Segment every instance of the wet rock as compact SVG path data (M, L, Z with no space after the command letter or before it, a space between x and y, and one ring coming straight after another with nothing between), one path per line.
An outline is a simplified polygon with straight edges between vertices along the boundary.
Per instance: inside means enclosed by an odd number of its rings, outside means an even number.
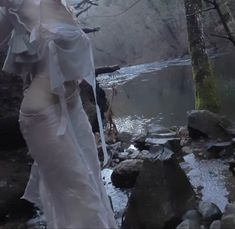
M219 142L212 144L208 146L207 151L211 153L216 158L223 157L221 156L226 156L228 157L232 155L233 153L233 147L232 142L231 142L225 141L227 142Z
M218 138L222 138L222 139L228 136L229 134L227 130L232 124L230 121L216 114L206 110L193 110L188 112L188 126L189 134L191 138L196 139L201 137Z
M184 146L182 149L183 154L189 154L193 153L193 149L192 148L188 146Z
M235 217L235 203L230 203L226 205L224 212L223 217L228 215L232 215L231 214Z
M179 154L183 151L180 150L182 149L181 140L179 138L176 138L168 140L168 145L166 146L170 146L169 147L174 153Z
M115 187L124 188L130 188L134 187L135 183L136 183L136 179L139 174L143 164L143 160L134 159L132 160L126 160L122 162L115 167L111 176L111 178L112 182Z
M138 178L134 189L129 200L123 226L130 229L153 228L175 228L180 223L182 215L189 209L195 207L195 194L191 185L188 179L183 171L176 162L174 159L170 159L165 161L155 160L145 160L142 169Z
M163 145L167 144L169 139L167 138L146 138L146 143L150 144L151 146L151 144L156 145L156 144Z
M216 220L214 221L213 221L209 228L210 229L221 229L221 221L220 220Z
M235 147L235 137L234 139L233 137L232 142L233 147Z
M182 219L185 220L187 219L195 221L199 223L201 219L201 217L198 211L196 210L189 210L183 215Z
M28 180L30 169L31 160L26 156L27 149L23 148L18 150L4 151L0 151L1 158L0 161L0 223L16 217L24 215L31 214L32 212L32 206L28 204L29 203L20 199L23 194L26 185Z
M221 229L234 229L235 227L235 216L232 214L224 216L223 216L221 220Z
M202 215L202 219L208 224L209 224L215 220L220 219L222 215L222 213L218 207L214 204L210 202L200 201L198 208L199 213Z
M235 160L232 160L228 162L229 166L229 170L231 171L234 176L235 176Z
M145 143L146 136L144 135L140 135L138 136L133 139L132 138L132 142L133 142L135 147L139 149L140 151L143 150L147 149L148 151L149 147L147 146L146 145L146 141Z
M118 153L118 157L117 155L118 159L120 159L122 161L127 160L129 157L129 152L126 151Z
M117 134L117 139L122 142L130 142L132 138L132 135L130 133L126 132L121 132Z
M176 136L176 132L170 131L172 132L160 133L156 133L154 136L157 138L175 138Z
M139 157L137 156L141 153L137 150L132 150L129 155L129 159L135 159Z
M179 224L176 228L177 229L198 229L200 228L200 224L196 221L188 219L185 220Z
M161 134L173 133L172 132L172 131L167 128L164 127L158 124L151 124L147 125L147 135L150 136L155 136Z
M18 115L13 115L15 116L10 116L2 118L0 118L0 140L1 138L0 145L0 149L4 149L10 150L15 149L26 146L26 144L24 140L20 130L19 123L18 119L19 119Z
M142 150L139 154L137 158L140 159L144 160L145 159L149 158L150 156L150 151L148 150Z

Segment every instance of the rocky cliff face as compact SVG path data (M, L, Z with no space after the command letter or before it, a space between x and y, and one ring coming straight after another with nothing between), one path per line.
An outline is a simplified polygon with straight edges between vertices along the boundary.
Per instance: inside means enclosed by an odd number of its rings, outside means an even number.
M172 57L181 56L187 53L187 38L185 21L184 8L181 1L177 1L169 0L165 1L159 0L151 0L139 1L136 5L132 5L136 0L128 0L124 1L120 0L101 0L99 6L91 9L88 14L83 17L82 21L94 27L101 27L101 31L92 36L91 37L94 47L95 59L97 65L110 64L114 64L118 63L122 65L133 64L155 61L154 60Z
M184 56L188 51L188 47L186 25L184 6L183 1L167 0L148 0L140 1L135 4L136 0L100 0L99 6L91 8L80 20L84 23L94 27L101 27L101 31L95 34L90 36L92 40L94 48L95 61L97 65L116 64L129 65L155 61L161 59L171 58ZM221 24L215 10L204 13L205 35L209 48L215 48L227 46L229 42L216 38L212 38L209 34L216 28L222 30Z

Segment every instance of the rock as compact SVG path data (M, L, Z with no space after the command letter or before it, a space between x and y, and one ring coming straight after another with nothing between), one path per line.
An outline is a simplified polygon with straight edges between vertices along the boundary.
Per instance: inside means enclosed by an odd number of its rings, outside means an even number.
M126 151L118 153L118 158L123 161L123 160L127 160L129 155L129 152Z
M0 116L1 118L12 117L18 117L20 105L21 102L23 97L23 87L21 78L18 76L10 74L7 74L1 71L0 72Z
M199 223L201 219L201 217L198 211L196 210L189 210L183 215L182 219L184 220L188 219L190 220L197 221Z
M135 150L131 152L129 156L129 159L135 159L139 157L137 156L141 153L137 150Z
M157 160L153 161L149 160L145 160L142 169L138 178L134 189L130 197L123 225L124 227L132 229L153 228L175 228L180 223L182 215L189 209L195 207L195 194L191 185L187 177L183 171L173 159L163 161Z
M158 124L151 124L147 125L147 135L150 136L155 136L161 134L173 133L172 132L172 131L167 128L164 127Z
M202 215L202 219L208 224L209 224L215 220L220 219L222 215L222 213L218 207L214 204L210 202L200 201L199 203L198 210L201 215Z
M156 133L154 136L157 138L175 138L176 136L176 132L170 131L172 132L162 133Z
M218 158L222 156L231 156L233 153L233 147L232 142L227 141L225 142L219 142L209 145L207 149L208 152L212 153L215 158Z
M223 216L221 220L221 229L234 229L235 227L235 216L232 214L228 214L230 215Z
M135 147L139 149L140 151L143 150L147 149L148 151L149 147L146 146L146 141L145 143L146 136L144 135L139 135L132 139L132 143L133 142Z
M169 139L167 138L146 138L146 143L153 144L153 145L160 144L158 145L163 145L167 144Z
M187 113L188 115L188 128L190 137L194 139L202 137L217 138L222 138L222 139L228 136L229 134L227 130L232 124L230 121L216 114L206 110L192 110Z
M224 212L223 217L228 215L232 215L231 214L235 217L235 203L230 203L226 205Z
M177 229L198 229L200 228L200 224L196 221L188 219L185 220L179 224L176 228Z
M233 137L232 142L233 147L235 147L235 137L234 139Z
M121 132L117 134L117 139L122 142L130 142L132 138L132 135L130 133L126 132Z
M16 116L10 116L2 118L0 118L0 140L1 138L0 145L0 149L9 150L16 149L21 147L25 147L26 145L25 141L21 133L18 120L19 119L18 115L14 115Z
M15 150L0 151L1 158L0 161L0 222L7 220L6 215L10 220L13 217L17 217L20 215L32 215L32 205L25 201L20 199L24 192L25 187L27 183L30 171L30 167L31 161L26 154L27 150L25 147L21 149Z
M216 220L214 221L213 221L209 228L210 229L221 229L221 221L220 220Z
M183 151L181 151L182 147L181 144L181 140L177 138L172 139L168 140L168 145L169 147L174 153L179 154Z
M111 178L112 182L115 187L124 188L130 188L134 187L135 183L136 183L136 179L139 174L143 164L143 160L134 159L132 160L127 160L123 161L115 167L111 176Z
M234 176L235 176L235 160L232 160L228 162L229 166L229 170L231 171Z
M189 146L185 146L181 148L183 149L182 150L183 154L189 154L193 153L192 147L191 149Z
M145 159L149 158L150 156L150 151L146 150L142 150L139 154L137 158L140 159L144 160Z

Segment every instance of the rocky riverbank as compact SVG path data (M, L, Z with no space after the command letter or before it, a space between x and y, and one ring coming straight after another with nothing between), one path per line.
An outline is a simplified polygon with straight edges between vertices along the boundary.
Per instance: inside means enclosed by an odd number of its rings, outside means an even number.
M114 201L118 192L129 193L118 210L114 202L114 209L115 215L123 228L195 228L208 228L212 229L219 228L223 229L234 228L235 216L233 201L235 201L235 184L233 174L235 174L234 148L235 144L234 138L235 134L233 123L223 117L206 111L190 111L188 115L188 127L178 127L166 128L159 125L148 125L146 135L133 136L127 133L119 133L114 137L107 136L108 150L112 158L110 167L113 171L111 175L112 185L104 180L106 187L113 186L113 191L109 194ZM44 228L43 220L35 220L33 228L26 223L29 219L38 216L38 212L28 203L20 199L27 181L32 160L27 156L27 150L24 146L19 149L11 149L1 150L0 162L1 166L0 179L0 215L1 219L0 228L9 229L36 228Z

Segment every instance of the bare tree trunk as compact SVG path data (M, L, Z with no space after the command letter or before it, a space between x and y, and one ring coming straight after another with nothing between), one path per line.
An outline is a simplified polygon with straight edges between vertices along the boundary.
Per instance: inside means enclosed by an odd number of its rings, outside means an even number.
M205 45L203 30L203 26L201 16L202 0L184 0L185 6L187 23L188 35L189 47L191 56L193 75L195 83L195 90L196 94L195 97L195 101L196 109L207 109L211 111L217 111L219 107L218 97L216 88L215 75L213 72L206 50Z

